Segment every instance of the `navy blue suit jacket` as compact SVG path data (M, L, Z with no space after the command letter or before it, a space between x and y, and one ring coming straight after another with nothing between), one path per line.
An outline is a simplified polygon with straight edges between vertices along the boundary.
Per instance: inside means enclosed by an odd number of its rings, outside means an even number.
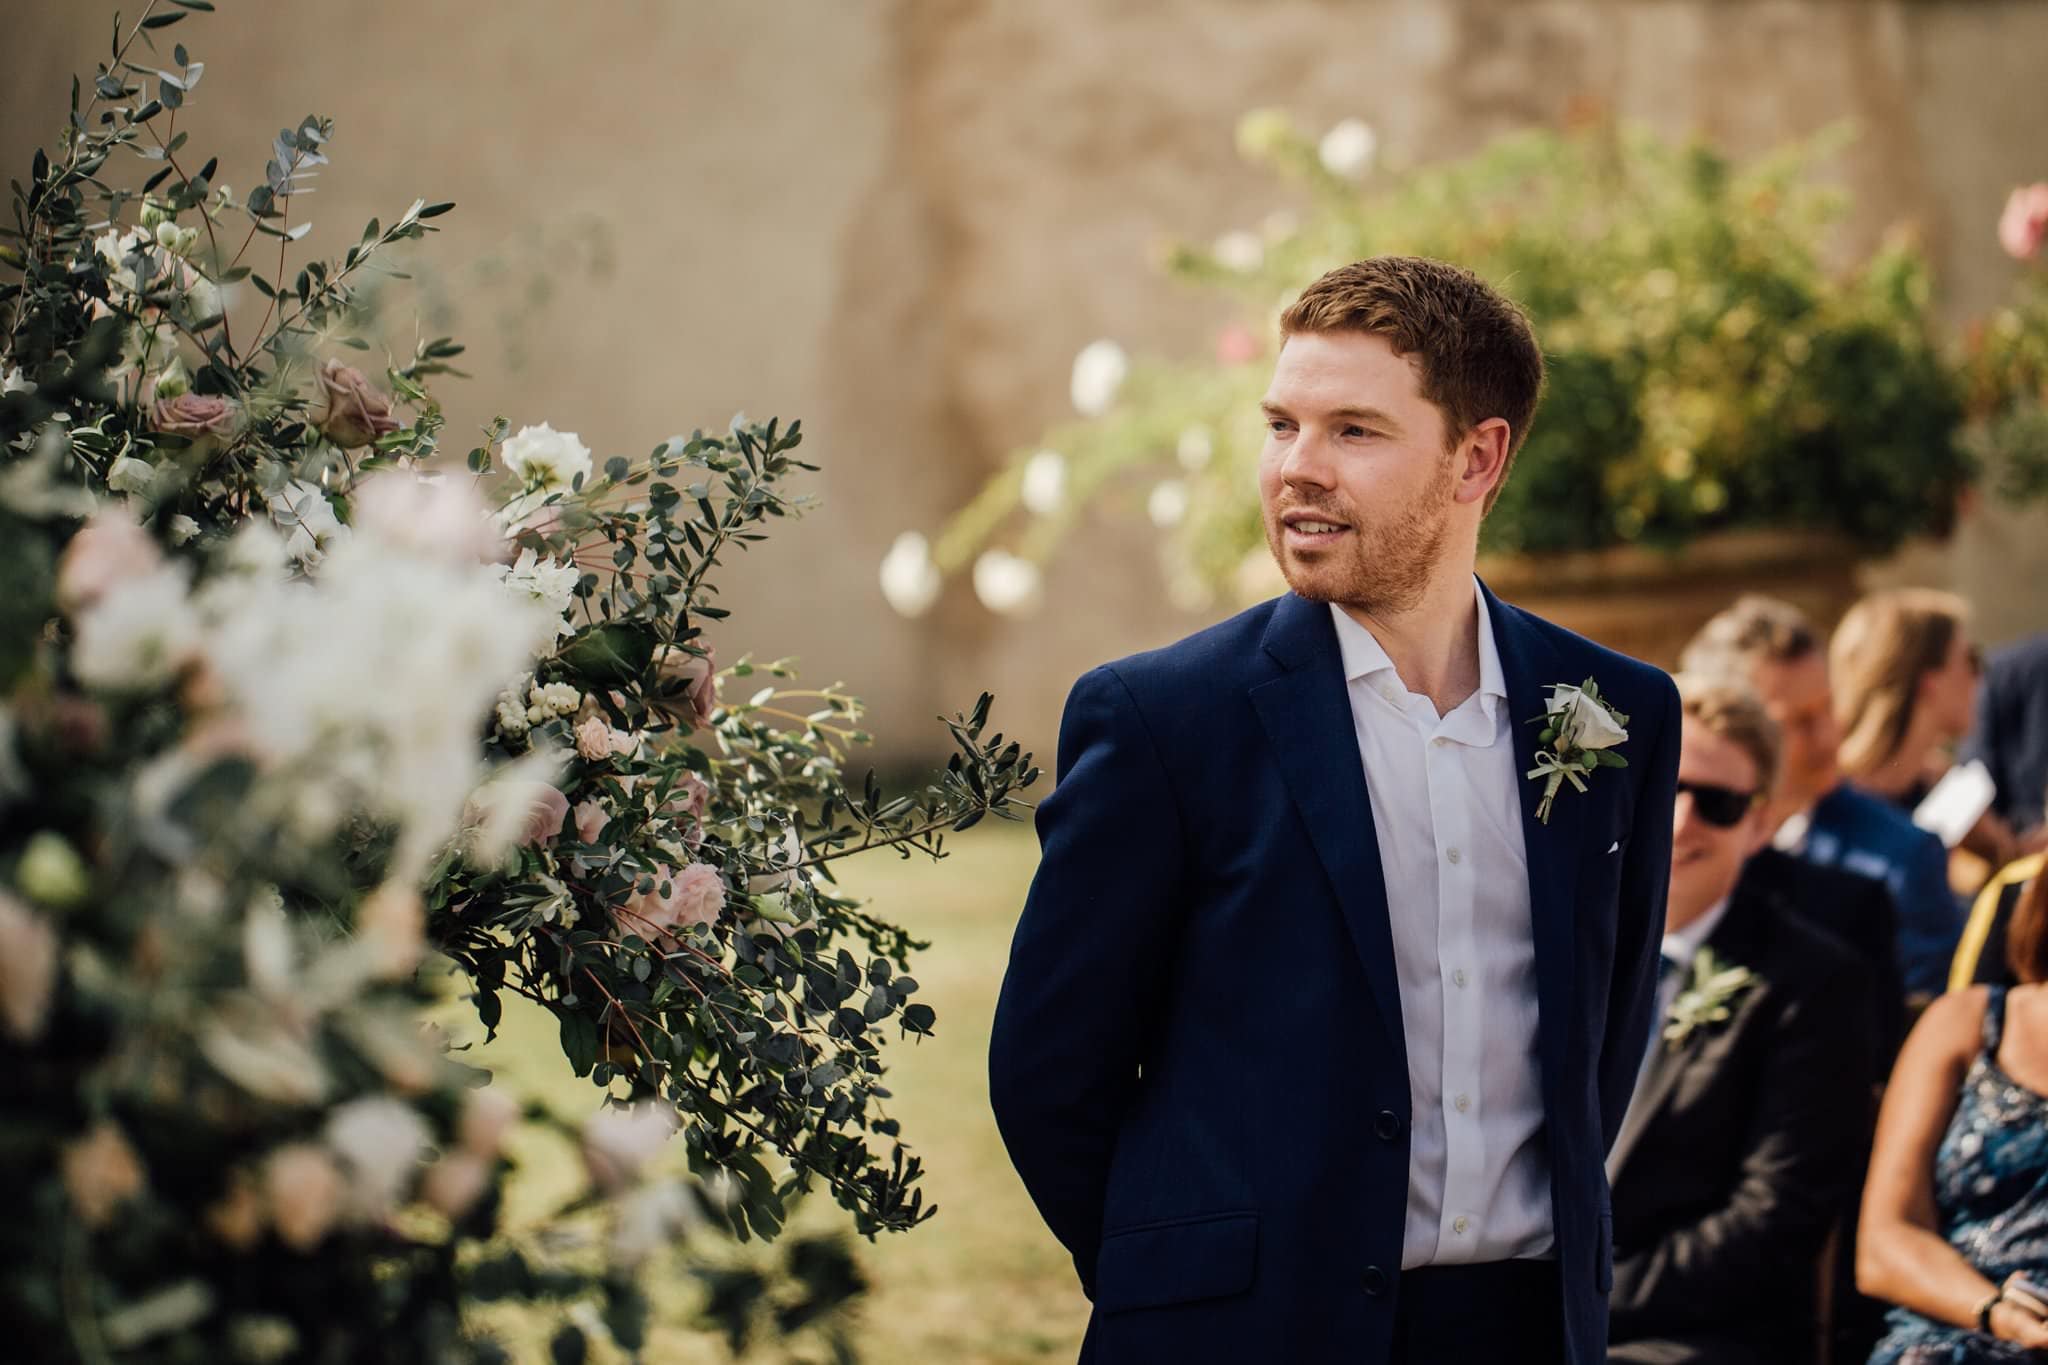
M1043 857L1016 933L990 1052L992 1106L1015 1166L1050 1228L1071 1253L1093 1310L1084 1362L1385 1362L1401 1265L1409 1172L1407 1067L1386 887L1330 608L1288 594L1164 649L1096 668L1075 685L1058 747L1059 785L1037 812ZM1597 770L1586 793L1563 790L1546 826L1534 818L1539 783L1522 782L1540 1024L1539 1055L1570 1361L1604 1362L1612 1228L1603 1160L1620 1126L1648 1039L1667 884L1679 727L1675 690L1665 674L1499 602L1487 593L1519 755L1532 756L1549 684L1593 679L1630 721L1626 768Z

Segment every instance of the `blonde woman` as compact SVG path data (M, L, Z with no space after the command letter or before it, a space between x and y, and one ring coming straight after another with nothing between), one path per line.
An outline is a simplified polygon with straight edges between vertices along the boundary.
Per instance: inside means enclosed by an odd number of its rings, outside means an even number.
M1851 608L1834 633L1829 652L1836 718L1842 735L1838 755L1843 774L1860 787L1910 811L1948 765L1948 752L1970 730L1978 673L1969 637L1967 605L1954 594L1927 589L1897 589L1870 594Z

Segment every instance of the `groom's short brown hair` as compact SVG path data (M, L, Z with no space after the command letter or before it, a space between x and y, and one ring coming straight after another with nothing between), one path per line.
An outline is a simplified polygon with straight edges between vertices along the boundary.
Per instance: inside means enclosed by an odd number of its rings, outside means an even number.
M1544 360L1524 311L1469 270L1421 257L1379 256L1334 269L1309 286L1280 316L1282 338L1302 333L1360 332L1384 337L1397 355L1417 359L1421 395L1444 413L1447 443L1453 446L1481 422L1496 417L1509 424L1510 440L1502 474L1487 501L1488 510L1504 485L1536 410L1543 382Z

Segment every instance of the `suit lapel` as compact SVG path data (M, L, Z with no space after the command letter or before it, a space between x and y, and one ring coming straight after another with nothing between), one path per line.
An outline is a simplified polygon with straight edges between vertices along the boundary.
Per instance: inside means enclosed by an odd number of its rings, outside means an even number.
M1654 1023L1651 1062L1630 1105L1607 1164L1611 1181L1618 1178L1627 1159L1649 1127L1666 1106L1679 1080L1696 1065L1720 1065L1728 1039L1739 1019L1732 1017L1723 1023L1695 1028L1675 1047L1664 1042L1661 1035L1666 1020L1660 1016ZM1727 912L1703 945L1732 965L1749 966L1753 972L1760 957L1759 934L1768 912L1763 901L1743 893L1739 885ZM1690 965L1686 982L1681 991L1690 984Z
M1484 592L1506 685L1511 728L1509 737L1520 798L1538 986L1540 1048L1547 1090L1562 1080L1572 1000L1575 955L1573 946L1575 891L1586 802L1597 799L1598 784L1584 794L1566 786L1553 804L1547 825L1536 817L1542 783L1524 777L1537 748L1536 729L1527 722L1546 713L1550 685L1583 681L1571 675L1550 639L1523 614L1502 604L1489 590Z
M1266 732L1280 770L1335 892L1386 1032L1398 1049L1405 1049L1387 898L1370 798L1356 741L1353 717L1334 626L1327 607L1290 594L1279 600L1264 640L1266 651L1287 671L1250 689L1250 698Z

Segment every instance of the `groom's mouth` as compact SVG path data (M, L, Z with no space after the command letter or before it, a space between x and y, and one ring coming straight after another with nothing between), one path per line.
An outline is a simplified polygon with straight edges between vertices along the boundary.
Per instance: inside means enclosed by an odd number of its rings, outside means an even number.
M1305 513L1289 513L1282 517L1286 543L1293 549L1319 549L1328 547L1350 533L1352 528L1346 524Z

